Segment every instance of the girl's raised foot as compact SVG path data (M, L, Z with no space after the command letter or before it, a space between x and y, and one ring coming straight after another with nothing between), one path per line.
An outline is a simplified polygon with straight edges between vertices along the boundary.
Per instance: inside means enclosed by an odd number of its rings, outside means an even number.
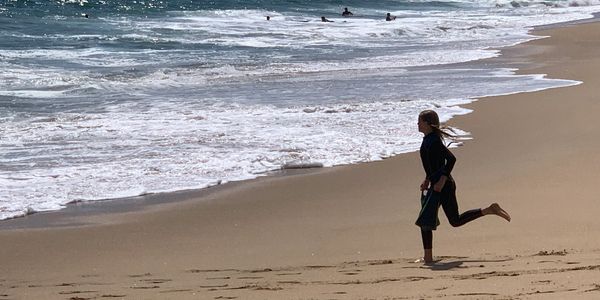
M504 210L496 203L493 203L489 208L491 213L499 216L503 218L509 222L511 221L511 218L509 214Z

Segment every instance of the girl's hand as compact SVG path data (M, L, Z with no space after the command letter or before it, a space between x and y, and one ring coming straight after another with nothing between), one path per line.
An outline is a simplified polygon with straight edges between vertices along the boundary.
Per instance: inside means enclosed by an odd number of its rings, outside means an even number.
M447 179L447 176L443 175L444 176L441 176L439 180L434 184L433 188L435 192L441 192L444 186Z
M430 182L429 180L425 179L420 186L420 190L421 192L428 189Z

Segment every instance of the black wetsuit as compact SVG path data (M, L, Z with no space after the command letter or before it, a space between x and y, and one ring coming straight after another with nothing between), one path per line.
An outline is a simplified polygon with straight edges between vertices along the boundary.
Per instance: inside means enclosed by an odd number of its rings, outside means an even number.
M432 249L432 230L436 230L437 213L439 205L442 206L450 224L454 227L458 227L482 216L481 209L470 210L459 215L456 197L456 186L454 180L451 175L452 170L456 161L455 157L444 144L440 136L433 132L426 135L423 139L420 150L420 155L427 178L431 184L426 196L427 200L416 223L421 229L424 249ZM440 192L434 192L433 187L440 179L443 174L448 177L444 186Z

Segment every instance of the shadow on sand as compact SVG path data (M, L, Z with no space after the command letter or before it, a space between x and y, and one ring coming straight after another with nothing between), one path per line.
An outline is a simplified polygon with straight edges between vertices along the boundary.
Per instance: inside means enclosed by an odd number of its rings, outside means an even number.
M457 268L463 268L474 267L472 266L463 266L464 263L480 263L479 267L485 267L484 263L493 263L510 261L511 259L487 260L471 260L460 259L456 260L447 261L437 260L430 264L426 264L421 267L422 268L430 269L434 271L445 271Z

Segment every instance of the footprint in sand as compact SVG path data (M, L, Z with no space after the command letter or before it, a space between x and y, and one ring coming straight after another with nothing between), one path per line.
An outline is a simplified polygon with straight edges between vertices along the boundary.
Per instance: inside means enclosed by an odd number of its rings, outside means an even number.
M170 279L142 279L141 282L144 282L150 284L161 284L163 283L173 281Z
M547 250L540 251L536 254L533 256L566 256L568 253L565 248L565 250L557 251L556 250L546 251Z
M71 287L77 285L74 283L63 283L55 285L58 287L62 287L71 286Z
M283 288L277 286L273 287L267 285L249 284L251 285L246 285L235 287L225 288L222 290L248 290L263 291L261 290L270 291L274 291L283 290Z
M377 261L369 262L369 265L378 265L393 264L393 261L391 260L380 260L382 261Z
M348 269L346 270L338 270L338 272L347 275L357 275L364 270L358 269Z
M99 291L62 291L57 294L66 295L76 294L89 293L96 293Z
M405 278L409 281L420 281L425 280L432 279L432 277L418 276L409 276Z
M254 270L248 271L251 273L257 273L268 272L272 272L273 270L269 268L264 268L266 269Z
M584 292L600 291L600 284L594 284L592 289L585 290Z
M541 280L539 281L533 281L532 283L544 284L548 284L552 282L551 280Z
M171 293L186 292L190 292L193 290L191 289L176 289L174 290L168 290L158 292L160 293Z
M160 288L160 286L156 285L152 285L154 286L135 286L129 287L132 289L153 289Z
M231 277L227 276L223 277L209 277L205 279L207 280L224 280L231 279Z
M230 286L227 284L223 284L225 285L202 285L198 286L201 288L212 289L220 288L224 288Z
M238 279L262 279L265 277L255 276L245 276L241 277L236 278Z
M335 266L318 265L311 265L303 267L306 269L320 269L331 268L335 268Z
M145 274L141 274L127 275L132 278L145 277L152 276L152 274L150 273L143 273Z
M600 284L592 284L592 288L590 289L588 289L583 291L584 293L591 292L596 292L600 291Z
M493 293L458 293L460 294L455 294L455 296L496 296L499 294Z
M300 284L303 282L297 281L277 281L278 284Z
M234 269L222 269L224 270L212 269L207 270L199 269L189 269L191 270L186 270L186 272L191 273L209 273L228 272L240 272L240 270Z

